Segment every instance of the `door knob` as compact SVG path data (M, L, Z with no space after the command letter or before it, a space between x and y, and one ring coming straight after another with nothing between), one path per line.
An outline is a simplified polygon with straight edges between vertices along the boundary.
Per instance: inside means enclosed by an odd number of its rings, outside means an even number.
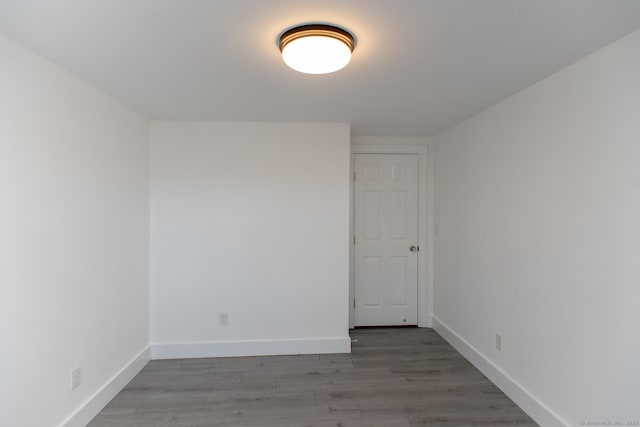
M419 246L410 246L410 248L409 248L411 252L415 252L419 251Z

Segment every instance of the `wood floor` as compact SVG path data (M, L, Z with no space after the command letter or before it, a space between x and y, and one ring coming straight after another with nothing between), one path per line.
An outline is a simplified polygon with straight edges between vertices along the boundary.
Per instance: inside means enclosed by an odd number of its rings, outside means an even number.
M91 427L149 426L160 427L214 426L282 426L355 427L438 426L449 427L472 426L537 426L529 417L476 369L432 330L412 328L357 329L350 334L354 340L351 354L195 359L152 361L137 375L91 423Z

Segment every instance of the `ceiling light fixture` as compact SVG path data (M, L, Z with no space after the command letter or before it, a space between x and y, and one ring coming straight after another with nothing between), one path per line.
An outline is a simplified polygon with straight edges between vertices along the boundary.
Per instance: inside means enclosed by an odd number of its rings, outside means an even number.
M353 36L346 30L335 26L320 24L298 26L286 31L280 37L279 44L284 62L291 68L302 73L313 74L325 74L337 71L345 67L351 61L351 55L355 45Z

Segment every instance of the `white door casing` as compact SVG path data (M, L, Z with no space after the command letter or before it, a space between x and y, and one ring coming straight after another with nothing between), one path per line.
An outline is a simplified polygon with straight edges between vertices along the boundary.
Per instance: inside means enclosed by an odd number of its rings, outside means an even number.
M355 154L354 212L355 248L355 326L404 325L417 325L418 217L418 156L413 154Z

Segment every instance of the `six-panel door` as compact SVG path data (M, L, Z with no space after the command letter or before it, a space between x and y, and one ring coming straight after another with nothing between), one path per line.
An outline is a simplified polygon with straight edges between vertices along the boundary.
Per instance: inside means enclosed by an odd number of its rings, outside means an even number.
M417 195L417 155L373 154L356 154L355 159L355 246L355 326L417 325Z

